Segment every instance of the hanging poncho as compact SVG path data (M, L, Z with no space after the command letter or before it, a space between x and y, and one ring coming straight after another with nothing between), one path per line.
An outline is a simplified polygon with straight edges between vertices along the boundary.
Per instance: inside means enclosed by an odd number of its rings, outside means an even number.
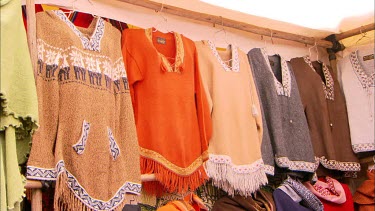
M248 54L250 64L253 71L260 98L262 102L263 113L265 116L264 129L264 133L268 133L268 136L262 136L265 138L269 137L269 140L264 139L262 144L269 145L266 149L272 148L272 151L263 151L262 155L265 161L272 161L273 158L278 167L291 171L313 173L316 167L312 145L307 123L306 118L304 114L300 96L296 81L290 66L283 58L277 55L272 56L268 56L264 49L254 48ZM269 166L272 166L272 163L265 163ZM274 173L271 170L270 174Z
M301 98L305 109L306 118L307 117L315 155L317 160L327 169L343 171L355 172L360 170L360 165L350 145L350 140L349 129L345 101L337 81L333 74L330 71L327 65L316 62L312 63L309 57L295 58L290 61L293 67L301 94ZM318 173L322 175L327 173Z
M40 128L33 138L33 144L27 170L27 177L30 179L56 181L55 198L55 209L84 210L121 210L125 203L125 198L128 193L139 194L141 189L139 163L139 154L136 131L128 82L121 52L121 33L109 23L100 18L95 18L88 28L75 27L61 10L37 13L37 37L38 63L36 77L40 118Z
M21 210L20 204L23 200L24 192L25 178L20 172L19 164L24 164L27 159L27 155L30 149L31 135L37 127L38 119L38 108L36 90L34 76L27 43L26 35L22 19L22 15L21 2L14 0L9 1L1 0L0 15L1 50L0 83L0 184L0 210Z
M208 141L211 136L212 125L206 97L202 85L195 46L193 41L175 32L166 34L151 29L127 29L123 31L123 54L129 78L129 83L134 109L141 156L141 173L154 173L158 182L143 184L149 192L160 192L165 191L182 193L199 187L208 178L202 165L207 158Z
M230 46L225 52L218 52L211 41L200 41L195 43L198 51L199 65L203 82L208 98L213 124L213 133L208 150L209 154L209 160L205 163L206 170L209 176L213 181L215 185L232 195L236 193L245 196L249 196L256 191L263 185L267 183L267 178L265 172L260 148L262 140L262 119L259 101L252 73L247 58L246 54L234 46ZM231 60L229 64L223 61Z

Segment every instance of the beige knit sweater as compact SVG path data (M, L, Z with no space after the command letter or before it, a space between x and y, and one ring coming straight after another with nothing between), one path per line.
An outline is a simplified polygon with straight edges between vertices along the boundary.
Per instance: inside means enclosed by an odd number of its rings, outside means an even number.
M196 45L199 61L199 69L200 69L204 86L210 106L213 124L213 133L209 147L209 159L206 163L205 167L209 176L213 181L215 185L223 189L232 195L236 193L247 196L256 191L262 185L267 183L267 179L264 170L263 162L261 157L262 123L260 106L258 97L252 74L246 54L241 51L236 47L231 46L224 52L218 52L212 42L208 41L198 41ZM224 61L231 60L229 64Z
M74 26L66 17L62 11L48 11L37 14L37 38L38 60L36 81L39 107L40 123L40 128L33 137L33 143L27 169L27 177L31 179L56 181L55 198L55 210L121 210L126 201L125 197L127 193L139 194L141 187L140 183L139 152L129 89L121 51L121 33L101 18L95 19L87 29Z

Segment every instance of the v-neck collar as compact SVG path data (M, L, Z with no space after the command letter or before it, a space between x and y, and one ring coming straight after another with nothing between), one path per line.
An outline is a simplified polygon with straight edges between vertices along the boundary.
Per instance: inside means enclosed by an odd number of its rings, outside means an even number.
M168 72L181 72L183 68L181 67L184 62L184 55L185 57L184 47L181 35L177 32L173 32L175 40L176 53L175 56L175 63L171 64L168 60L166 56L159 52L154 45L152 40L153 32L153 28L147 28L149 29L145 29L145 34L152 47L157 53L160 58L165 71Z
M364 89L368 89L370 87L374 87L375 85L374 79L375 77L375 72L374 72L370 75L367 74L364 70L362 66L359 61L358 57L358 53L357 51L353 51L350 55L350 61L354 70L355 73L362 86Z
M230 50L231 56L231 66L226 64L222 59L217 50L215 44L211 41L209 41L207 42L212 52L217 59L218 61L225 71L230 72L228 71L239 72L240 70L238 48L234 46L230 45L228 47L229 52Z
M277 79L272 70L268 57L266 50L263 48L261 48L261 51L265 61L266 65L267 63L267 67L268 71L270 71L273 77L275 85L278 95L283 95L289 97L290 97L291 93L291 78L290 71L288 67L285 59L282 59L284 58L280 56L281 68L282 77L282 81L281 82Z
M334 100L334 81L332 76L327 66L323 63L321 63L322 65L322 69L325 80L325 84L324 81L321 81L322 83L326 99L330 100ZM316 71L313 65L309 56L305 56L304 58L303 56L304 62L308 64L313 71L316 72Z
M66 16L61 10L53 10L54 14L67 24L67 26L80 38L83 48L89 50L96 51L100 51L100 44L102 37L103 39L105 25L103 19L99 17L96 21L95 29L90 38L86 37Z

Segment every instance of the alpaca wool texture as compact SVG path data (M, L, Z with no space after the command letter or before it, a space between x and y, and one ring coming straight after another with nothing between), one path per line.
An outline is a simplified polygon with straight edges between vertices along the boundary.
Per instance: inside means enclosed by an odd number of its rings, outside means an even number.
M54 208L68 210L121 210L125 203L128 194L139 194L141 187L140 181L139 154L136 130L127 78L121 52L121 33L109 23L100 18L95 18L88 28L75 27L60 10L36 13L38 61L36 79L40 120L40 128L33 137L33 144L27 166L27 179L56 181Z

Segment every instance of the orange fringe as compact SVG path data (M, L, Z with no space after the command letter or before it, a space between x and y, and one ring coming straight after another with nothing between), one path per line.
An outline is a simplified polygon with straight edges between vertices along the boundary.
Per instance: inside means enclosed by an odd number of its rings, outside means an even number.
M78 198L73 193L68 186L67 181L67 177L65 173L61 173L58 177L56 182L54 200L54 210L63 211L96 211L88 207ZM126 200L125 199L114 209L110 209L116 211L121 211L125 205Z
M185 193L189 191L193 191L207 181L208 177L204 169L203 165L196 169L192 174L188 175L180 175L172 171L161 164L153 160L141 156L141 170L142 174L155 174L157 182L145 182L142 184L143 190L150 194L155 194L160 197L164 192L175 193Z

